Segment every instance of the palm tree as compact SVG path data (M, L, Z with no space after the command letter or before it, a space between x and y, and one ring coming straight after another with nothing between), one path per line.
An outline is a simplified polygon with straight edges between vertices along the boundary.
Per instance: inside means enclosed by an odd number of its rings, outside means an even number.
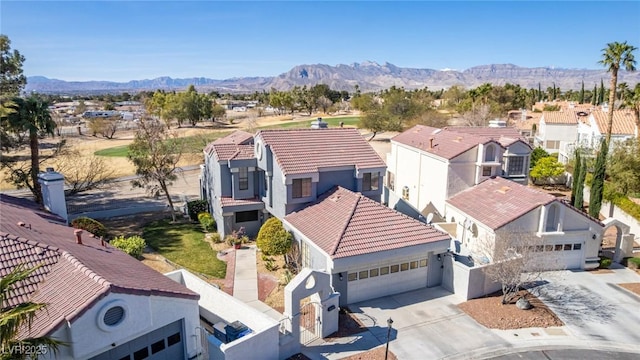
M48 337L28 338L19 340L18 337L20 331L26 326L29 330L37 312L45 308L48 304L29 302L31 301L24 302L14 306L7 306L9 297L18 283L22 282L29 278L33 272L39 268L39 266L28 269L22 265L18 265L8 274L0 279L0 302L2 305L0 311L0 345L3 350L0 356L0 360L11 359L22 359L26 358L28 354L23 354L17 349L24 349L25 345L31 348L42 347L49 351L57 352L59 347L66 345L62 342Z
M607 71L611 73L610 91L609 98L608 127L606 139L607 144L609 144L612 132L613 120L614 105L616 97L617 81L618 71L621 65L628 71L634 71L636 62L632 53L638 48L628 44L626 41L622 43L618 42L608 43L606 48L602 49L602 59L598 62L606 67Z
M619 96L619 100L620 100L622 104L624 104L625 96L629 91L629 87L627 83L625 82L621 82L623 83L618 84Z
M28 133L31 156L31 165L29 175L31 184L26 184L31 190L37 203L41 203L42 199L41 188L37 178L39 171L39 136L46 134L53 135L56 124L52 118L47 103L36 96L32 96L26 99L20 98L14 99L13 111L7 117L11 131L17 134Z

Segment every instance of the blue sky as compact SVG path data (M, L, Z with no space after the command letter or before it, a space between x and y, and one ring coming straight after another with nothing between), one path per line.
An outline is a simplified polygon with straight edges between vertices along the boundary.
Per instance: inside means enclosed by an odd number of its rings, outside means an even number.
M434 2L430 1L395 2L348 1L262 1L258 2L238 1L10 1L0 0L0 30L25 57L24 71L27 76L39 75L66 80L99 80L122 81L153 78L160 76L226 78L250 76L276 76L300 64L347 64L368 60L380 63L389 62L401 67L463 70L473 66L495 63L508 63L530 67L546 66L597 69L602 48L610 41L626 41L640 48L640 1L586 1L539 1L535 2L513 1Z

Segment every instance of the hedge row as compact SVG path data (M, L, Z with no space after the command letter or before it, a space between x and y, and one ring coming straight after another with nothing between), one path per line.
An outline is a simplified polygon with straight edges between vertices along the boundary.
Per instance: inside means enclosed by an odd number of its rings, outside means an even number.
M640 222L640 205L632 201L627 197L620 196L622 197L618 197L614 200L614 204L618 206L622 210Z

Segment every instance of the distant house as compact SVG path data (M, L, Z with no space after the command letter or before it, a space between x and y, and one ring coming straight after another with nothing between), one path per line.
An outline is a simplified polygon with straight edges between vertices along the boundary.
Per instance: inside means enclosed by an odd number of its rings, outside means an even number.
M567 155L562 151L567 143L573 143L577 140L578 118L577 112L570 109L559 111L544 111L540 119L538 129L535 138L534 145L543 149L549 153L560 153L559 161L562 161Z
M584 148L593 149L597 149L601 141L606 137L608 130L608 116L610 110L606 105L600 109L596 109L582 117L577 130L577 140L576 145ZM610 147L614 147L616 142L638 137L639 131L637 123L636 125L635 117L632 111L626 109L624 110L618 110L614 111L611 142Z
M389 206L409 212L412 211L404 205L409 204L417 213L425 217L430 213L443 217L446 200L458 193L475 185L493 176L499 176L523 184L528 184L528 178L531 147L515 128L504 127L500 128L480 127L457 127L441 129L417 125L391 139L391 151L387 156L388 171L386 181Z
M322 194L311 204L299 210L286 215L283 220L285 227L291 230L300 247L302 267L328 272L331 276L331 284L335 291L340 292L340 304L343 305L420 288L438 286L442 280L442 256L450 246L450 236L428 224L416 220L391 209L361 194L336 186Z
M593 218L551 195L495 176L478 185L457 194L446 201L446 217L456 224L456 237L466 247L473 250L478 242L485 244L499 242L522 233L542 239L541 244L537 250L544 256L545 251L561 255L557 257L558 262L551 265L557 269L591 269L598 266L600 246L603 234L603 224L597 219Z
M27 280L19 284L1 306L15 306L26 300L47 304L46 309L37 313L30 330L24 329L18 334L21 338L49 336L70 344L62 347L56 359L140 359L144 358L165 359L193 359L201 350L201 345L193 341L198 334L199 319L198 294L162 275L128 255L86 232L78 231L66 226L61 218L41 210L33 202L0 194L0 272L5 275L20 264L29 267L41 266Z

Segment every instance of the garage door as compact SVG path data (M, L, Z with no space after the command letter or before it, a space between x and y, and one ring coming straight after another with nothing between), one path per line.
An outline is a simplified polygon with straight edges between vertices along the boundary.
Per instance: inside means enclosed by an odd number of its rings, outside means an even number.
M380 297L422 288L427 286L427 259L422 259L367 268L356 271L350 271L348 274L348 288L347 293L348 299L348 303L353 303Z
M91 359L92 360L140 360L144 359L155 360L174 360L185 359L185 352L184 335L182 329L182 321L177 321L114 348L106 352Z

